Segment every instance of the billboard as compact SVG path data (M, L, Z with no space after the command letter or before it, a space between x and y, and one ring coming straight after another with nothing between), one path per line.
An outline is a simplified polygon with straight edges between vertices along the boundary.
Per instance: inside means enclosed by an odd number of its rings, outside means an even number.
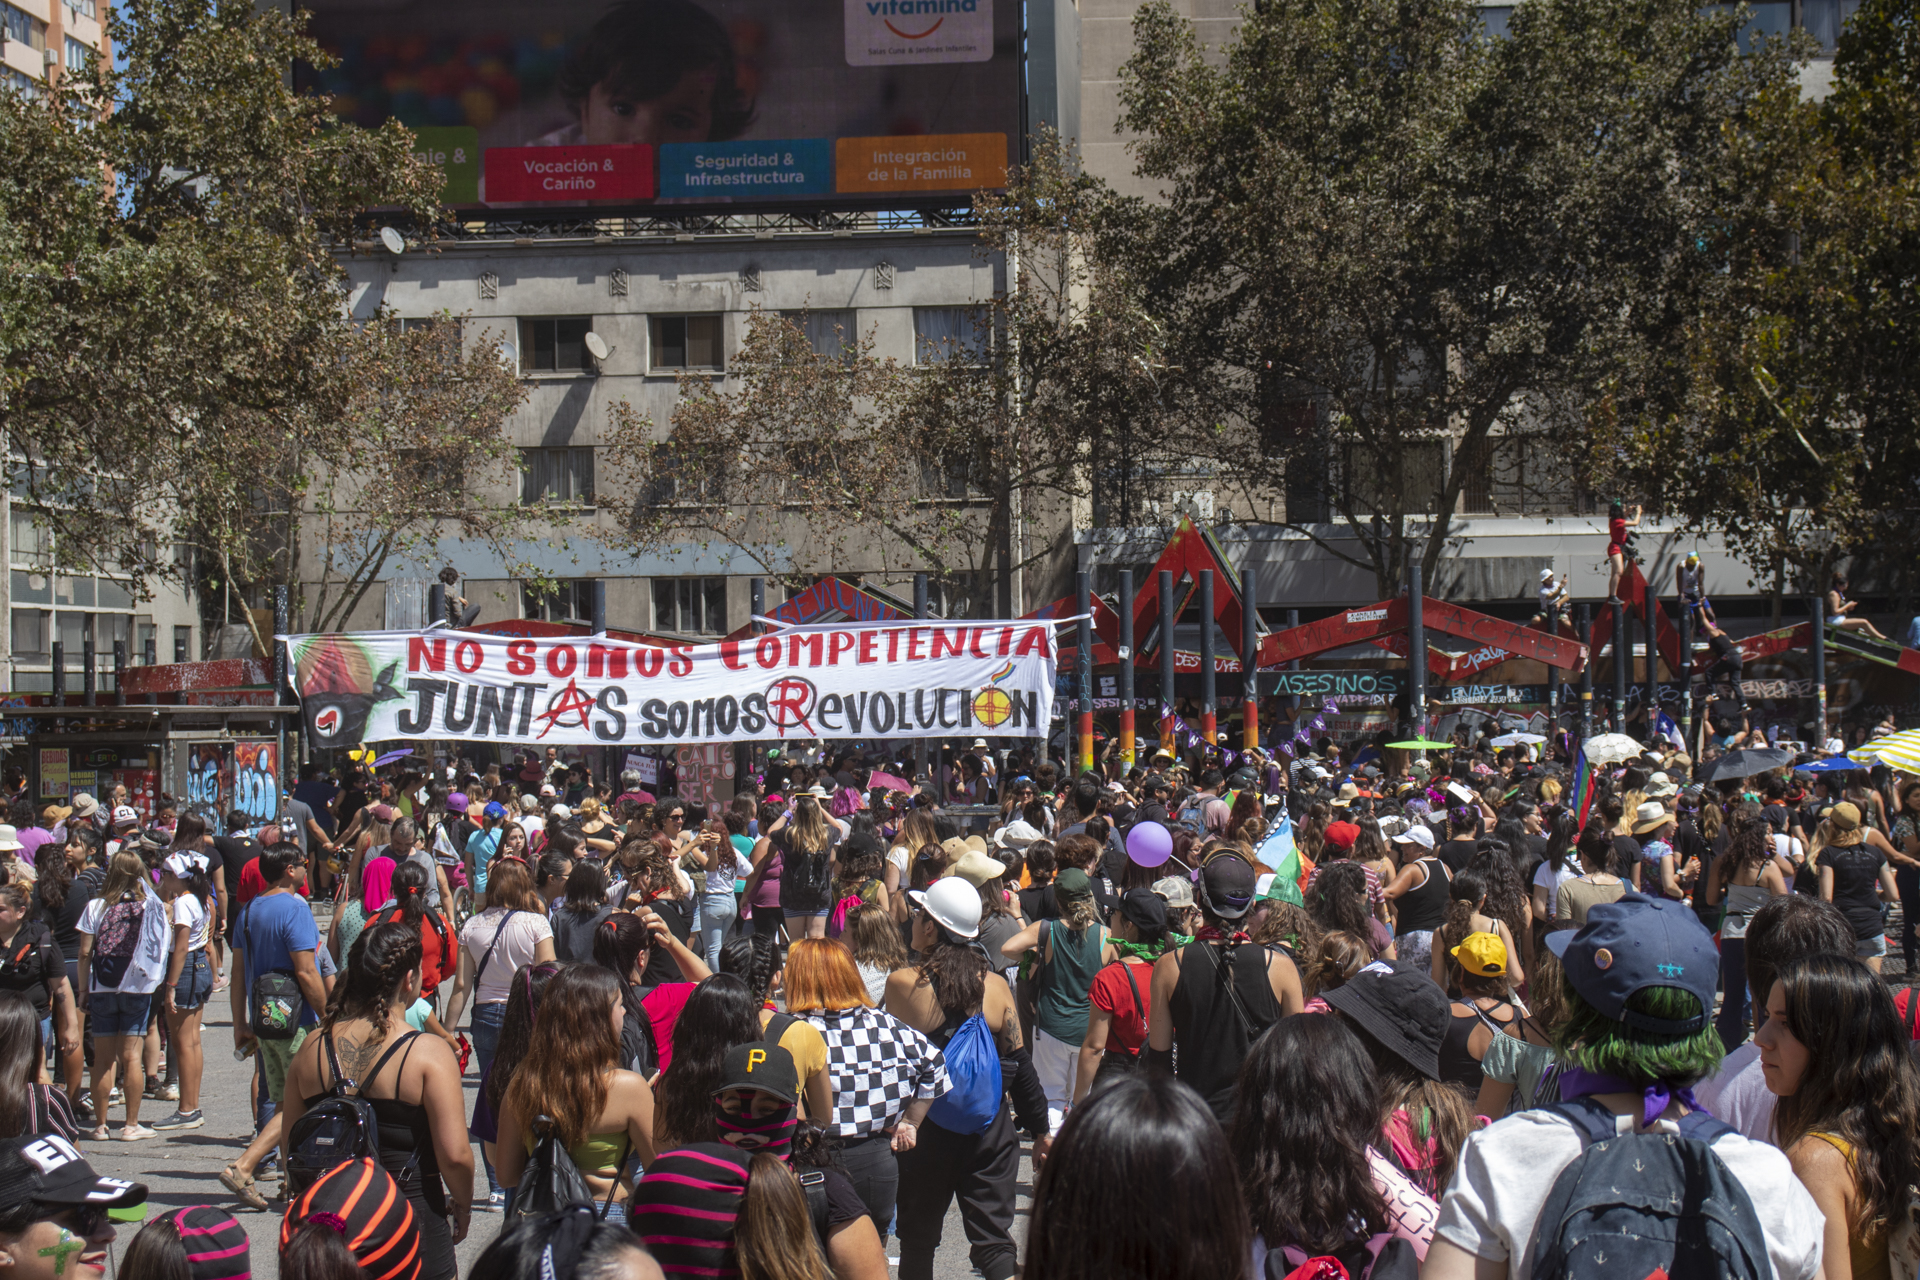
M1020 4L1012 0L551 0L538 6L487 0L310 0L312 36L341 61L325 71L297 68L299 86L327 94L341 117L371 127L393 118L415 130L422 152L443 168L449 204L528 210L577 206L880 202L899 196L962 195L1002 185L1021 124Z

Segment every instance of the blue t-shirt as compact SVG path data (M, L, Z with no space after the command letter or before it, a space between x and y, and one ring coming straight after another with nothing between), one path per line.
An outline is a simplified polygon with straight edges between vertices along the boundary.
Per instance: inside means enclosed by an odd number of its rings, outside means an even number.
M318 952L318 935L310 904L295 894L275 893L254 899L245 907L236 935L244 953L247 989L251 990L257 975L268 972L294 972L293 953L297 951ZM316 1011L303 1005L301 1026L317 1025L319 1019Z
M466 850L467 855L470 860L475 898L485 894L488 865L499 846L503 828L487 829L478 827L469 835Z

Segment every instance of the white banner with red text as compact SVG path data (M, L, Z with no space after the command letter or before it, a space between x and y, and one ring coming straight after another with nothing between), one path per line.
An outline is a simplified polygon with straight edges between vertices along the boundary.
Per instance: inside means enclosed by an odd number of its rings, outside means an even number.
M282 636L312 745L326 749L408 737L541 745L728 742L761 740L938 738L962 735L1043 736L1051 718L1057 655L1053 622L1020 621L901 621L788 627L762 636L707 644L650 645L595 636L519 638L446 630Z

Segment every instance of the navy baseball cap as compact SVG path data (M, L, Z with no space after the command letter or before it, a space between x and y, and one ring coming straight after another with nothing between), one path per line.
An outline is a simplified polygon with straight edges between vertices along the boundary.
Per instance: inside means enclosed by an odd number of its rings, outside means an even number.
M1719 976L1719 956L1710 934L1685 903L1629 891L1616 901L1593 906L1582 929L1547 934L1546 946L1561 959L1567 978L1579 995L1605 1017L1653 1034L1678 1036L1698 1033L1710 1023ZM1668 986L1692 992L1700 999L1702 1012L1695 1018L1683 1020L1663 1019L1627 1009L1627 1001L1640 990Z

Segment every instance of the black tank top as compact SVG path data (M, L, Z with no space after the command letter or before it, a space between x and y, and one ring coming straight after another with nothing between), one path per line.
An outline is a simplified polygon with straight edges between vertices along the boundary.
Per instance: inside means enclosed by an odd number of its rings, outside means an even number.
M1424 883L1402 895L1398 900L1396 936L1411 932L1437 930L1445 920L1451 874L1439 857L1429 855L1418 860L1427 874Z
M360 1096L369 1103L379 1124L378 1142L381 1165L407 1190L409 1172L416 1169L426 1203L443 1217L448 1212L428 1115L424 1104L406 1104L396 1097L376 1098L368 1094L394 1052L400 1052L399 1062L392 1074L392 1085L396 1089L414 1045L422 1033L414 1030L393 1043L376 1063L367 1081L360 1083ZM306 1100L310 1108L330 1093L328 1054L321 1053L318 1065L323 1082L328 1090Z
M1224 1125L1231 1119L1235 1085L1241 1064L1254 1040L1283 1015L1268 975L1269 948L1245 942L1228 950L1220 945L1196 942L1185 947L1179 957L1179 978L1170 1000L1176 1051L1176 1076L1198 1092Z
M1478 1005L1462 1000L1474 1013L1464 1016L1450 1014L1450 1021L1438 1053L1439 1079L1444 1082L1462 1086L1471 1094L1477 1094L1484 1077L1483 1063L1471 1055L1469 1042L1474 1030L1484 1025L1497 1035L1506 1034L1502 1025L1479 1009Z

